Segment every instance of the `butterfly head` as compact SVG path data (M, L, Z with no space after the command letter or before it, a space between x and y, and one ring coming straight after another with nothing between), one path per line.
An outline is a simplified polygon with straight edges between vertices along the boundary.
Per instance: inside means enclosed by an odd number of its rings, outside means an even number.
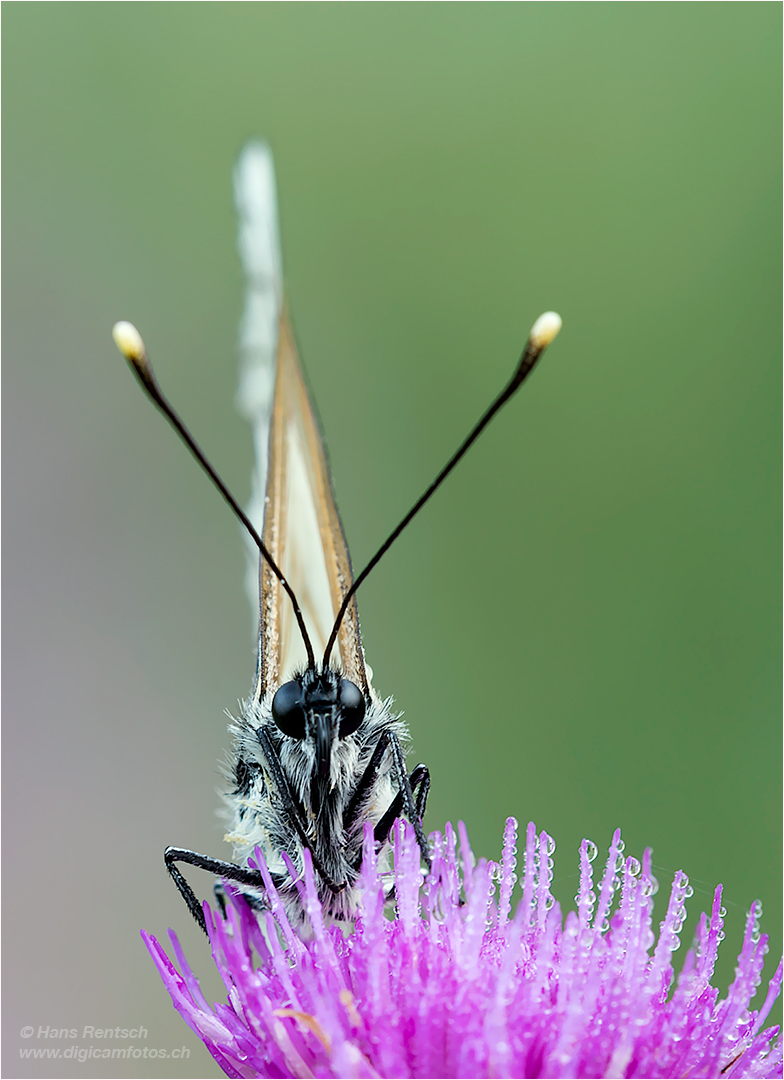
M359 728L365 716L366 702L358 687L333 668L329 667L320 672L310 668L281 685L273 697L272 706L272 718L282 734L292 739L310 742L316 752L311 788L312 811L317 814L329 779L332 748L334 743L351 735Z

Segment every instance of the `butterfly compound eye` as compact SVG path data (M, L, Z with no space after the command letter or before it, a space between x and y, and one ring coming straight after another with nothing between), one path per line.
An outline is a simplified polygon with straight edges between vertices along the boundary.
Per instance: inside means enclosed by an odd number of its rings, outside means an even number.
M275 694L272 703L272 713L273 719L280 730L286 735L293 738L303 739L305 735L305 718L302 689L298 682L292 680L282 685Z
M341 679L338 697L338 704L341 716L339 734L342 739L356 731L363 721L366 709L363 695L354 683L346 679Z

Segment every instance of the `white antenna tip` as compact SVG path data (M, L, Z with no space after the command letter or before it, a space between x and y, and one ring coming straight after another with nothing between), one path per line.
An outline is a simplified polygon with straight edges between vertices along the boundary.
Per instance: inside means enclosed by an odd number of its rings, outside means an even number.
M113 326L112 333L114 341L122 355L128 360L135 363L142 363L146 357L146 352L142 337L134 325L127 321L119 321Z
M548 311L539 316L532 328L529 337L531 343L537 350L543 350L552 342L559 332L562 326L562 319L555 311Z

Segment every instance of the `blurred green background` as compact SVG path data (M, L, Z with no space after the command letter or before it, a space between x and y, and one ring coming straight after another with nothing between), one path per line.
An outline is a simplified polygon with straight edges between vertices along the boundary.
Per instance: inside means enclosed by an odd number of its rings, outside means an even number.
M605 847L620 824L630 854L652 844L662 895L681 866L695 885L684 941L720 881L729 913L718 985L729 984L749 902L761 896L772 943L766 978L780 952L779 458L780 6L766 3L598 4L65 3L4 6L5 952L6 1076L217 1076L215 1065L173 1011L137 933L177 927L208 995L219 995L204 944L162 867L165 843L228 855L216 815L217 762L228 743L223 712L251 687L254 627L242 589L243 553L236 523L134 384L109 337L113 321L129 317L142 329L164 387L237 495L249 493L250 433L233 410L241 290L230 171L247 137L266 136L276 153L286 276L297 335L326 429L337 492L355 563L362 566L507 379L532 321L545 308L561 311L565 328L534 376L360 593L364 639L379 693L393 693L434 776L427 826L464 818L477 853L497 855L505 816L534 821L557 839L554 893L571 905L582 836ZM18 1048L72 1044L18 1037L22 1025L82 1028L146 1026L140 1046L191 1049L188 1061L21 1062Z

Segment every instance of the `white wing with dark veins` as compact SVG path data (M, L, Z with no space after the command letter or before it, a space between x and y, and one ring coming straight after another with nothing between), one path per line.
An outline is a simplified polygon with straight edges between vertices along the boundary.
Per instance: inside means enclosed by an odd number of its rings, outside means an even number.
M239 247L246 276L246 302L240 333L242 364L237 407L252 423L256 463L248 515L297 596L317 660L325 648L338 610L353 580L349 553L335 501L322 436L303 375L284 302L272 152L263 143L250 143L242 153L235 174L235 198L240 219ZM290 601L273 573L253 548L249 593L260 604L259 663L253 698L257 701L304 666L306 654ZM366 693L368 685L355 602L349 606L340 628L335 656L346 676Z
M240 372L236 404L239 412L248 419L252 427L255 459L251 498L246 511L255 528L261 533L264 519L264 497L267 479L269 433L275 378L275 366L280 318L283 302L283 288L274 166L270 148L262 142L250 142L242 151L234 171L234 193L238 219L238 247L245 276L245 305L239 329ZM258 608L258 550L250 537L243 533L247 542L248 564L246 587L255 617Z

